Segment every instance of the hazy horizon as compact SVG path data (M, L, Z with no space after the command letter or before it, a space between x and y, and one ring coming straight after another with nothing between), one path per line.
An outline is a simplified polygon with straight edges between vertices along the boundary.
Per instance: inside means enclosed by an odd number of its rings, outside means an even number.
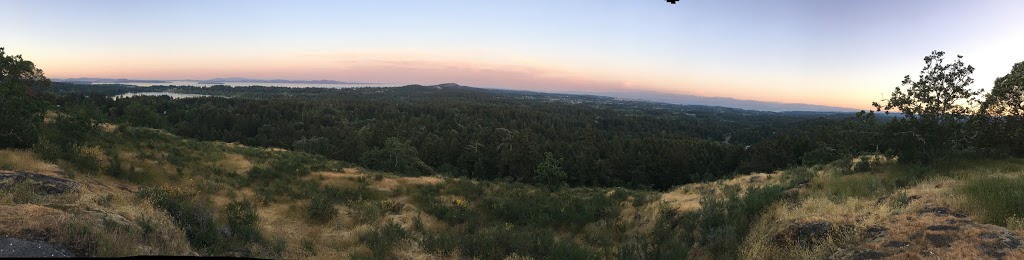
M22 54L53 78L204 79L235 76L256 79L327 80L431 85L452 82L464 85L561 93L584 92L645 91L772 102L810 104L861 109L887 96L905 75L916 75L923 63L921 59L934 49L964 55L964 61L976 67L974 87L988 89L995 78L1008 72L1012 64L1024 59L1024 32L1011 29L1024 2L1010 1L813 1L742 1L738 2L684 1L672 5L660 0L622 2L564 1L474 2L442 1L431 3L408 1L373 2L263 1L192 1L158 2L109 1L8 1L0 15L25 22L13 27L1 44L10 54Z

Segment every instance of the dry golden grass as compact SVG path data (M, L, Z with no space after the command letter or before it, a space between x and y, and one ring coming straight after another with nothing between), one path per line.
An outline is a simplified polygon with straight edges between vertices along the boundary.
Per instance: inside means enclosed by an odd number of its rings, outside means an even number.
M353 188L359 186L355 179L361 177L367 177L361 174L348 172L349 169L344 169L347 171L343 173L333 172L313 172L303 178L307 180L317 180L323 186L329 186L341 188Z
M26 234L37 233L46 233L48 229L58 226L61 221L69 215L63 211L38 205L30 204L20 204L16 205L4 205L0 206L0 235L14 237L18 237Z
M378 190L387 191L393 191L402 186L436 184L444 182L443 178L432 176L410 177L381 176L379 180L375 180L374 175L370 174L358 168L344 168L342 172L329 172L325 171L312 173L303 178L310 180L318 180L322 185L343 188L349 188L356 187L360 178L369 182L370 187Z
M359 236L371 229L369 225L356 223L345 214L339 214L337 218L327 223L320 225L314 225L307 223L301 205L290 203L282 203L263 206L258 208L257 212L260 218L260 226L270 241L279 240L286 241L286 248L280 257L287 258L301 258L334 259L343 258L354 252L355 248L359 243ZM314 252L308 251L303 245L303 240L312 245ZM339 207L339 212L347 209L344 207Z
M114 124L106 123L100 123L99 126L100 129L106 132L113 132L118 129L119 126Z
M79 185L77 190L55 195L34 194L35 198L27 204L7 205L0 206L0 235L42 240L61 245L96 256L127 256L143 254L190 255L194 254L187 241L184 232L177 227L166 213L157 209L147 201L136 198L130 185L106 177L86 176L79 175L75 180ZM16 190L0 191L0 197L5 197ZM22 182L21 186L31 184Z
M696 210L700 208L700 200L704 193L711 192L715 194L721 194L724 188L730 186L739 187L741 191L755 187L763 187L767 185L776 184L780 183L780 179L781 173L765 174L767 173L752 173L754 174L745 175L727 179L710 182L688 184L675 188L668 192L662 193L659 200L665 202L669 206L683 212Z
M971 216L960 215L965 207L963 198L957 195L955 189L963 180L958 178L940 176L927 179L909 187L898 189L890 193L864 197L851 197L838 201L821 193L805 193L799 200L777 204L768 210L754 225L743 245L741 255L745 259L818 259L834 257L850 257L838 255L854 248L884 252L892 259L950 259L954 258L973 259L992 258L984 245L994 243L980 234L1003 234L1008 231L1019 237L1021 233L1009 231L1005 228L976 222ZM822 222L853 227L845 233L831 233L822 241L810 247L784 247L774 242L775 236L794 223ZM836 172L827 169L818 172L811 186L828 178L836 178ZM948 247L938 246L926 235L939 235L947 237L951 241ZM882 227L886 229L882 237L870 237L864 231L871 227ZM1024 255L1024 249L1004 249L1003 253L1013 260ZM884 242L901 241L911 243L906 248L883 247ZM955 230L947 231L928 229L937 226L955 226ZM947 209L953 213L933 213L937 209ZM886 178L882 175L876 178Z
M33 152L25 150L13 149L0 149L0 169L19 170L36 172L43 174L54 175L61 170L57 165L40 160Z
M245 157L239 154L233 153L228 153L223 155L222 159L216 162L216 166L221 168L226 171L235 173L242 174L246 173L251 170L253 166L252 162Z

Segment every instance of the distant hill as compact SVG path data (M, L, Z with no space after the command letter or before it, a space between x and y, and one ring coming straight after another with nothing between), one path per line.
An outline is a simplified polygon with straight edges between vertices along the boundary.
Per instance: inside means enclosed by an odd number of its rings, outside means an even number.
M737 99L722 97L710 97L680 94L673 94L649 91L615 91L611 92L576 92L573 94L585 94L605 96L626 99L631 99L678 104L716 106L753 110L780 112L789 111L822 112L852 112L859 111L860 109L797 103L786 103Z
M221 82L225 83L236 82L259 83L280 83L303 84L376 84L378 83L356 82L350 82L331 80L296 80L274 79L265 80L259 79L255 79L236 77L230 77L226 78L216 78L205 80L195 80L202 82Z
M629 100L649 101L673 104L713 106L762 111L781 112L797 111L802 112L854 112L861 109L797 103L786 103L750 100L745 100L723 97L710 97L680 94L674 94L650 91L628 91L584 92L564 92L565 94L582 95L594 95ZM376 84L379 83L352 82L329 80L312 80L256 79L237 77L215 78L204 80L189 79L166 81L162 80L95 78L83 78L52 79L55 81L82 84L105 83L125 84L142 83L171 83L175 81L194 81L200 84L228 84L240 82L249 83L278 84ZM452 83L435 85L434 87L452 87L460 85ZM490 89L509 90L509 89L486 87Z

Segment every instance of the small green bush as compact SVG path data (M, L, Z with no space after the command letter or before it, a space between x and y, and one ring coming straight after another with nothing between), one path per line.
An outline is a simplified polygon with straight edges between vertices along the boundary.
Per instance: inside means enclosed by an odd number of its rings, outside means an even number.
M352 212L352 217L357 221L361 223L369 223L382 217L389 214L395 214L399 212L405 204L399 202L388 200L364 200L351 204Z
M398 224L394 223L388 223L360 236L360 240L371 250L373 259L385 259L392 258L392 248L404 239L408 237L408 233Z
M223 249L224 237L218 230L218 226L214 221L212 210L208 204L201 201L194 195L179 191L167 190L149 187L145 187L139 190L138 196L151 200L156 206L167 211L177 225L185 231L186 237L192 246L199 250L209 253L220 253Z
M502 221L520 225L528 225L550 227L580 227L586 224L611 216L617 216L619 209L618 204L621 200L617 201L605 195L605 191L598 189L560 189L556 191L550 191L532 188L525 185L503 185L491 190L481 200L482 211Z
M228 225L232 233L232 236L243 243L257 242L262 240L262 236L259 230L258 223L258 216L256 212L256 206L248 201L242 201L229 203L226 207L225 213Z
M458 228L459 232L426 233L422 244L427 251L439 254L448 254L457 250L465 257L480 259L501 259L513 254L541 259L595 259L599 258L596 252L572 240L560 240L555 238L555 233L552 229L523 226L508 224L487 225L475 230L463 226Z
M314 196L306 209L306 215L309 222L316 224L322 224L332 220L338 215L337 211L334 207L334 203L326 197L322 196Z

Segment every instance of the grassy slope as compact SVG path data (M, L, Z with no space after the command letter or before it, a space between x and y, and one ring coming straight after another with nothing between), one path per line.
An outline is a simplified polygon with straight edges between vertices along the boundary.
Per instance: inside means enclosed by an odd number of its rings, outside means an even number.
M197 142L150 129L106 126L100 145L81 149L95 159L95 166L85 168L58 160L55 164L40 160L30 151L0 150L0 169L27 171L73 179L81 185L79 191L60 195L38 195L25 183L0 192L0 235L45 240L70 248L78 255L112 256L150 254L236 255L275 258L447 258L452 257L505 258L509 257L564 258L790 258L850 257L867 252L900 256L1024 256L1018 252L991 243L1014 239L1019 233L983 223L1007 225L1019 231L1023 207L1014 207L1020 200L1024 161L1015 159L993 160L965 159L928 167L895 165L881 157L869 157L771 174L757 174L714 182L685 185L663 193L605 188L540 187L506 182L482 182L436 176L406 177L371 171L302 153L213 142ZM829 223L821 234L801 230L808 223ZM954 226L956 230L928 230L939 225ZM896 248L883 246L893 241L909 243ZM878 226L886 231L878 237Z

